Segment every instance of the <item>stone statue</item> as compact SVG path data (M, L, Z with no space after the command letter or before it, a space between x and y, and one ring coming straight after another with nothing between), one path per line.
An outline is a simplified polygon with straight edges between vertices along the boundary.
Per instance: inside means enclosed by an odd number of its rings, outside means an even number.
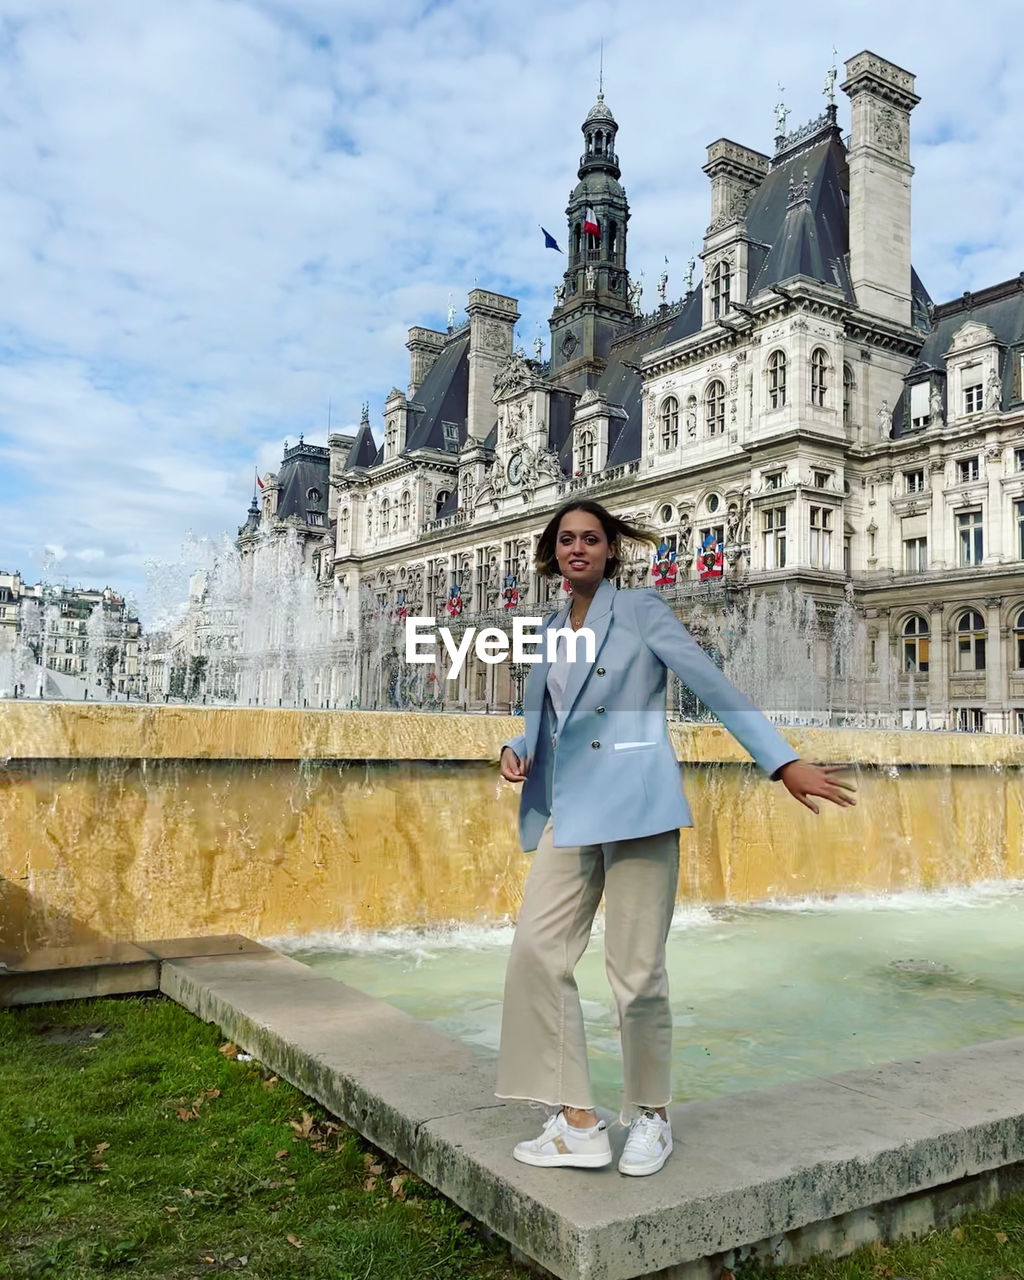
M668 276L667 267L667 257L666 260L666 266L660 275L657 290L661 306L666 304L666 300Z
M596 269L592 264L588 264L585 269L585 286L587 290L594 290L596 287Z
M563 282L554 287L553 291L555 308L560 307L565 303L565 284Z
M692 439L696 438L697 432L697 406L696 397L691 395L688 400L685 418L687 434Z
M1001 386L999 376L993 367L989 373L985 391L985 410L998 410L1001 406Z
M929 400L929 411L930 425L935 426L942 426L944 422L942 399L942 395L938 385L933 383L930 391Z
M780 84L778 86L780 98L774 109L775 113L775 121L776 137L784 136L786 131L786 123L790 110L783 105L782 96L785 87Z
M534 346L535 358L538 363L542 362L543 348L543 339L538 335L534 341Z
M641 276L635 280L630 282L628 293L630 306L634 314L641 315L641 300L643 292L642 273Z
M889 407L887 399L883 399L880 407L877 413L878 433L880 439L886 439L890 438L892 429L892 412Z

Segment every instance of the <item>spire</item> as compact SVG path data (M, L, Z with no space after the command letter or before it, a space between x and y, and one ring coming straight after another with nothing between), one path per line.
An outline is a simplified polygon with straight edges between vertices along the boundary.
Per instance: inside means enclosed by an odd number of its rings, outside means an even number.
M602 88L599 92L595 105L590 109L582 126L584 137L584 151L581 157L578 175L581 180L588 172L605 171L617 180L621 175L615 148L615 139L618 127L612 112L605 102Z

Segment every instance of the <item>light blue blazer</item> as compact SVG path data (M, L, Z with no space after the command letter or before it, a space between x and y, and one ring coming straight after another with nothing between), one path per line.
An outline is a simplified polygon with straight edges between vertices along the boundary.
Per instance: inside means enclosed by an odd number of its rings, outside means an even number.
M731 685L653 589L619 591L607 578L600 584L587 612L585 626L595 634L595 658L587 663L580 644L580 659L571 665L559 731L547 689L546 636L551 627L567 625L568 606L544 619L540 660L531 666L524 698L525 732L506 744L531 766L520 801L519 828L523 850L535 849L548 818L553 814L555 846L573 846L636 838L694 824L682 790L679 766L669 739L666 712L667 669L671 669L714 714L768 775L799 756L748 699Z

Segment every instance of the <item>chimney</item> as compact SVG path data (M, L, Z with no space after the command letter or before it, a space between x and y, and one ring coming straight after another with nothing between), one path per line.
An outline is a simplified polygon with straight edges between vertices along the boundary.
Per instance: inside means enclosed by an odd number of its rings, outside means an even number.
M909 157L909 117L920 98L914 92L914 76L908 72L866 50L846 62L846 80L841 87L851 100L852 126L849 154L849 236L851 281L859 308L909 327L911 323L911 280L910 207L912 167Z
M422 327L413 327L408 330L408 339L406 345L411 357L410 378L408 389L408 399L413 399L439 355L447 340L447 334Z
M515 325L519 318L516 299L474 288L470 293L466 310L470 318L469 375L467 418L467 437L479 439L486 437L496 418L493 391L495 377L512 353Z

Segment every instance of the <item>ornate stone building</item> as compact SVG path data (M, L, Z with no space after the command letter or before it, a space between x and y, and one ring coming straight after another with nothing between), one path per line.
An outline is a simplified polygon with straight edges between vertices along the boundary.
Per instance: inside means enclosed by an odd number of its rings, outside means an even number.
M910 233L912 75L868 51L845 64L852 130L843 138L830 72L823 115L789 134L781 107L772 155L720 138L706 150L711 213L701 252L703 281L669 304L663 276L657 306L645 313L626 258L629 208L620 178L616 123L602 96L585 119L577 185L568 199L566 269L554 292L549 363L514 349L517 300L480 289L470 292L464 326L409 330L410 381L387 397L379 445L366 415L355 439L331 435L298 499L277 506L289 484L272 475L240 536L243 558L287 534L320 604L333 618L316 676L319 705L433 705L442 682L413 677L403 659L403 615L434 615L450 625L508 624L510 613L541 614L559 589L532 572L534 539L552 512L571 495L588 495L655 530L663 540L661 589L683 618L727 606L755 614L757 602L795 588L814 602L818 640L809 641L814 663L855 680L857 696L833 699L832 712L924 727L1024 731L1024 276L936 306L912 267ZM471 664L443 705L504 710L518 701L521 670ZM837 654L828 641L841 611L853 617L858 643ZM624 568L622 586L652 583L647 557ZM453 591L462 611L450 617Z

